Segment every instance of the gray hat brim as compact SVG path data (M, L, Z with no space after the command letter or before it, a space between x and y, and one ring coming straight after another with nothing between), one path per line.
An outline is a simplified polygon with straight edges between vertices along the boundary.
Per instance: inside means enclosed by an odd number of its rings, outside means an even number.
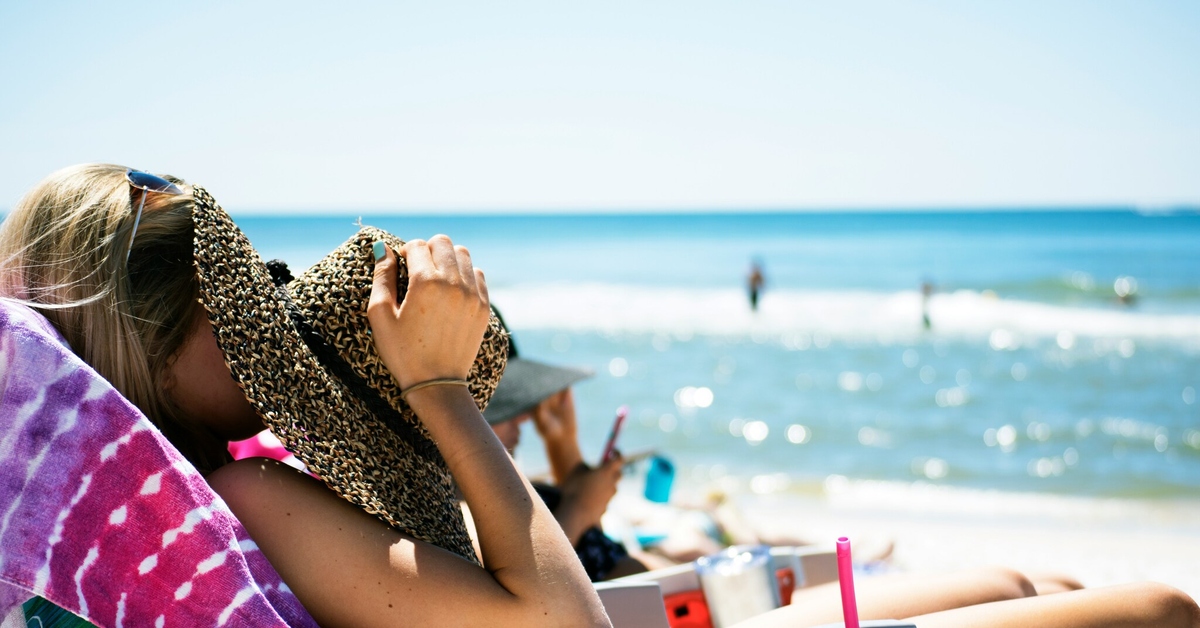
M506 422L535 407L548 397L594 374L589 370L576 368L555 366L519 357L511 357L508 361L501 379L483 415L489 424L494 425Z

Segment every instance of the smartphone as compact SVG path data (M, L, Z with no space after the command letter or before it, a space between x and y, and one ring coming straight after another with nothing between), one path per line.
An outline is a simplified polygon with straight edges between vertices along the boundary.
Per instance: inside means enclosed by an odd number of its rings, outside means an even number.
M628 407L623 405L617 409L615 419L608 438L604 448L600 463L602 465L608 462L615 451L615 447L618 436L628 413Z
M627 470L632 467L659 454L655 448L649 448L633 452L624 454L624 458L623 465Z

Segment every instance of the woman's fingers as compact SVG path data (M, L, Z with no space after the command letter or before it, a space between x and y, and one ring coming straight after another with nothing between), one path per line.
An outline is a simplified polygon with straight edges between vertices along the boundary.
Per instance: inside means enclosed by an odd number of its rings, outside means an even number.
M614 450L613 454L608 461L603 464L602 469L608 474L613 477L615 483L621 476L624 464L624 459L619 451Z
M476 286L479 295L483 303L490 306L490 301L488 289L484 274L481 269L474 269Z
M468 249L463 246L454 245L449 237L439 233L426 241L412 241L420 242L422 246L413 248L414 252L420 254L420 260L410 260L410 276L425 268L429 269L444 281L466 287L471 292L477 293L484 303L488 304L488 294L482 272L474 268ZM429 262L426 266L423 262Z
M394 254L388 246L382 241L375 241L372 246L375 263L373 274L372 288L368 304L368 314L369 318L381 308L394 305L397 301L394 288L397 284L398 265Z
M486 306L490 303L485 277L482 270L474 268L468 249L463 246L455 246L446 235L436 235L427 241L418 239L407 241L400 250L393 251L382 241L375 242L372 249L376 259L373 281L372 301L395 303L399 301L394 289L398 273L396 257L402 257L406 259L410 280L425 281L437 279L467 288L467 293L476 293L480 301Z
M385 364L402 387L433 379L466 377L478 352L488 321L487 289L481 272L474 268L467 248L455 246L445 235L438 235L428 240L410 240L400 250L390 251L379 242L381 252L373 278L372 294L368 309L376 348ZM407 294L399 295L397 286L399 254L406 258L409 278Z
M453 278L459 275L458 256L456 249L449 237L443 234L438 234L429 239L428 244L433 263L438 271L444 276Z
M424 240L416 239L405 243L401 256L405 258L407 263L410 277L432 271L435 267L429 247L429 243Z
M456 266L461 277L463 283L471 292L476 292L476 278L469 252L464 246L457 245L453 247L456 259Z

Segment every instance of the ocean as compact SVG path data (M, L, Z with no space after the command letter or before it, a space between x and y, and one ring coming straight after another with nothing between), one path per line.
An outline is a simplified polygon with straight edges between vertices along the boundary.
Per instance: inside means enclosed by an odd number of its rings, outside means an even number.
M362 216L360 220L407 239L445 233L470 249L525 358L590 368L596 375L575 388L584 456L597 459L617 406L627 405L632 413L618 444L626 454L653 448L675 463L677 487L719 485L758 495L836 491L845 486L884 486L894 495L931 487L955 489L954 495L1032 495L1172 499L1200 497L1200 213L1053 211L818 213L689 213L617 215ZM266 259L283 258L295 271L311 264L355 232L356 218L343 216L234 216ZM547 469L533 426L527 426L517 458L530 474ZM750 310L744 284L752 259L760 262L767 280L757 311ZM928 329L923 325L922 284L929 284Z

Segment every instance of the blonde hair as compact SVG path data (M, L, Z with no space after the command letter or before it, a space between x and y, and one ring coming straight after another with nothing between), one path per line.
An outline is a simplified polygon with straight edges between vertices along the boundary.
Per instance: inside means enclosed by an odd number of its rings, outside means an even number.
M14 299L40 311L60 331L72 350L148 416L172 443L204 473L227 461L218 436L187 419L168 395L169 366L202 315L193 252L192 188L174 178L186 195L149 194L130 250L134 222L131 189L125 178L126 167L108 164L88 164L69 167L49 175L21 200L0 225L0 297Z

